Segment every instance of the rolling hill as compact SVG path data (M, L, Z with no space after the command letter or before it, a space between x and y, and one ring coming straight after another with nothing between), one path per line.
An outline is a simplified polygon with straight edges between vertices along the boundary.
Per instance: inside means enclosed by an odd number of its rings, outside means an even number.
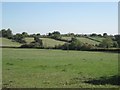
M0 46L10 46L15 47L19 47L21 44L17 42L13 42L12 40L5 38L0 38Z
M41 38L43 42L43 45L46 47L54 47L56 45L63 45L65 42L66 44L66 42L53 39L49 38ZM96 37L91 37L87 38L83 37L77 37L77 39L84 43L92 44L95 45L100 43L104 38ZM15 46L13 47L18 47L22 44L15 42L12 41L12 40L5 38L0 38L0 46L13 46L11 47ZM27 43L33 42L34 40L34 38L30 37L26 37L25 39ZM71 37L62 37L62 39L69 40L71 40ZM100 42L97 42L98 41Z
M54 47L56 45L60 45L58 44L62 45L66 42L56 40L49 38L41 38L43 42L43 45L46 47ZM35 40L33 39L35 38L31 38L27 37L29 38L25 38L26 42L29 43Z

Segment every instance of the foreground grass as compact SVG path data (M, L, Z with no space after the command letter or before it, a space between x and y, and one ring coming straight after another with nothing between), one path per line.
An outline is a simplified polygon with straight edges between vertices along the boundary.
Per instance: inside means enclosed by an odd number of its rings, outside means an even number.
M78 88L105 88L118 87L118 85L114 84L109 80L111 82L106 82L104 81L100 83L99 84L99 80L95 85L94 83L90 83L91 80L98 79L101 77L105 78L105 77L109 78L109 77L117 75L118 71L118 55L115 53L92 52L80 51L69 51L55 50L27 49L14 49L4 48L3 51L3 87L14 87L21 88L19 87L28 88L36 88L34 87L41 88L49 87L56 88L60 87L59 88L63 87L64 88L69 87L69 88L73 87Z

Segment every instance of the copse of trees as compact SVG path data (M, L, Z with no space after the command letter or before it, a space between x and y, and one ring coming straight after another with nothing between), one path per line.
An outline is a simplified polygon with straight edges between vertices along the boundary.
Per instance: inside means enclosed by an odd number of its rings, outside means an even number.
M2 29L0 32L0 37L6 37L4 38L12 39L13 34L12 33L12 29L11 31L8 27L7 31L6 29Z
M113 42L111 38L109 37L105 38L99 45L101 47L105 48L109 48L113 47Z
M63 45L56 45L55 48L56 49L71 50L88 50L93 48L93 45L92 45L85 43L80 42L79 40L74 37L73 37L70 43L66 43Z
M61 38L61 35L59 31L55 31L51 33L48 33L48 37L55 39L56 39L56 40Z
M119 49L120 47L120 35L116 35L114 36L116 41L117 41Z
M24 41L24 36L21 34L18 33L12 37L13 41L15 41L21 43L26 43L25 39Z
M40 40L38 36L35 36L34 39L34 41L28 44L25 44L21 45L21 48L43 48L43 43L41 39Z

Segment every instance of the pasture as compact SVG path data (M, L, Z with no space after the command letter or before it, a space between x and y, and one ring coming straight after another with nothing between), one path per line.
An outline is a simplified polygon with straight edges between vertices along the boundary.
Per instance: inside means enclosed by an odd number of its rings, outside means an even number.
M106 38L102 37L99 37L95 36L97 37L88 37L90 38L101 42L101 41Z
M0 46L8 46L17 47L21 46L21 44L17 42L13 42L12 40L5 38L0 38Z
M44 47L54 47L56 45L62 45L66 42L56 40L49 38L40 38L43 42ZM29 43L34 41L34 38L28 38L30 37L26 38L25 39L27 43Z
M93 44L91 45L96 45L97 44L98 45L100 43L93 40L87 39L89 38L81 37L77 37L77 39L84 43Z
M119 74L118 73L118 54L116 53L95 52L79 51L70 51L58 50L38 49L23 49L7 48L3 48L2 51L2 57L3 55L2 62L2 66L3 72L2 78L3 76L3 82L2 86L4 87L17 88L63 88L116 88L118 87L115 75Z

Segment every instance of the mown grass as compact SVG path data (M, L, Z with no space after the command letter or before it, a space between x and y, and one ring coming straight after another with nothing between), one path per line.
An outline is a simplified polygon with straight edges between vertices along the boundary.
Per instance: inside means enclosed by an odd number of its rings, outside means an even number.
M88 83L90 79L91 80L98 79L101 77L105 77L109 78L109 77L117 75L118 71L118 54L114 53L95 52L79 51L67 51L59 50L31 49L16 49L4 48L3 51L3 66L2 64L3 70L3 87L21 88L47 88L45 87L52 88L78 88L109 88L118 87L118 85L113 85L110 83L100 84L96 84Z
M0 38L0 46L9 46L18 47L22 44L15 42L12 41L12 40L5 38Z

